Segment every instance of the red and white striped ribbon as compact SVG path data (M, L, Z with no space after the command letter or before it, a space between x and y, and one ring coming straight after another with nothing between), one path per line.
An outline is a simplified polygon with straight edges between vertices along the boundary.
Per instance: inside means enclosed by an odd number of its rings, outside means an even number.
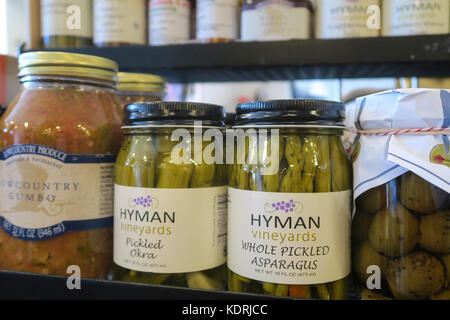
M357 132L362 135L371 136L378 136L401 135L450 135L450 128L421 128L417 129L376 129L358 130Z

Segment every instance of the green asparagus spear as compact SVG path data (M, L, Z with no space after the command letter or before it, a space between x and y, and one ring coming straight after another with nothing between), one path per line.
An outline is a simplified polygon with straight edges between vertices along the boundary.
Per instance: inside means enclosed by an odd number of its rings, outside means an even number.
M331 159L332 181L332 192L350 190L352 185L351 180L351 169L350 164L346 156L345 151L339 136L334 136L330 138Z
M288 296L289 294L289 286L287 285L282 284L278 284L275 291L275 295L278 296L282 297L283 296Z
M331 283L331 299L336 300L341 300L346 299L346 294L348 291L349 282L348 278L344 278Z
M303 146L302 151L305 160L303 169L302 173L301 184L301 191L304 193L309 193L313 192L314 188L314 180L316 172L318 150L317 149L317 137L309 136L304 138Z
M316 174L314 182L314 192L331 192L331 160L329 142L329 137L324 135L317 137L318 149L318 155L317 157L318 161L318 165L316 168Z
M316 287L319 297L319 299L324 300L330 300L330 295L327 284L319 284L314 286Z
M301 188L301 174L304 164L304 158L302 152L302 144L301 140L299 136L290 135L286 137L285 148L284 154L288 163L287 170L283 178L280 188L279 192L300 192Z

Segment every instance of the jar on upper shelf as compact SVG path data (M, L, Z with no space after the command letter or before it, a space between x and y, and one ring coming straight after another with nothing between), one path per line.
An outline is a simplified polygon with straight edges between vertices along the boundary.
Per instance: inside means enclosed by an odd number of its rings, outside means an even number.
M424 0L420 1L412 0L383 0L382 3L383 12L382 13L383 21L382 36L404 36L415 35L438 34L445 34L450 33L450 1L446 0Z
M311 2L307 0L246 0L242 6L241 37L243 41L262 41L298 39L306 39L310 38L311 28L311 21L312 9Z
M41 0L41 19L42 43L45 48L58 48L81 47L92 45L92 0Z
M149 0L149 43L152 45L166 45L187 42L190 38L191 28L190 26L192 6L190 1L186 0Z
M237 39L238 35L238 14L239 0L197 0L196 17L197 28L196 29L197 39L206 42L225 42Z
M106 46L139 45L143 45L147 44L146 0L94 0L94 44L101 47Z
M380 33L381 19L379 16L380 10L380 0L315 0L315 37L320 39L339 38L351 38L378 37Z

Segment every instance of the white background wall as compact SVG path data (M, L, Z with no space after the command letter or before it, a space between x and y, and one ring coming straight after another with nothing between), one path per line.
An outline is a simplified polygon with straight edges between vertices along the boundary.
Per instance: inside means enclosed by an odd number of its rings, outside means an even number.
M25 4L25 0L0 0L0 54L6 54L15 56L17 52L17 48L25 41L26 35L26 25Z

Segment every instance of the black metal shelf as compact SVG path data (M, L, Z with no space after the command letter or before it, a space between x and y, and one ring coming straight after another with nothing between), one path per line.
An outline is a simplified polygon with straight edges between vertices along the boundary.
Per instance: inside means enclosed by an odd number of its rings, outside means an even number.
M229 81L274 80L349 78L390 77L409 77L414 76L441 77L450 76L450 34L425 36L316 40L318 39L266 42L243 42L200 44L196 43L165 46L138 46L103 48L94 47L67 49L63 51L91 54L113 59L118 62L122 71L153 73L166 77L171 82L206 82Z
M81 279L81 290L69 290L66 283L67 279L66 277L35 274L5 271L0 271L0 300L98 300L195 300L277 300L281 298L258 295L233 293L224 291L216 291L196 290L185 288L129 283L113 281ZM295 299L284 298L288 300L293 300Z

